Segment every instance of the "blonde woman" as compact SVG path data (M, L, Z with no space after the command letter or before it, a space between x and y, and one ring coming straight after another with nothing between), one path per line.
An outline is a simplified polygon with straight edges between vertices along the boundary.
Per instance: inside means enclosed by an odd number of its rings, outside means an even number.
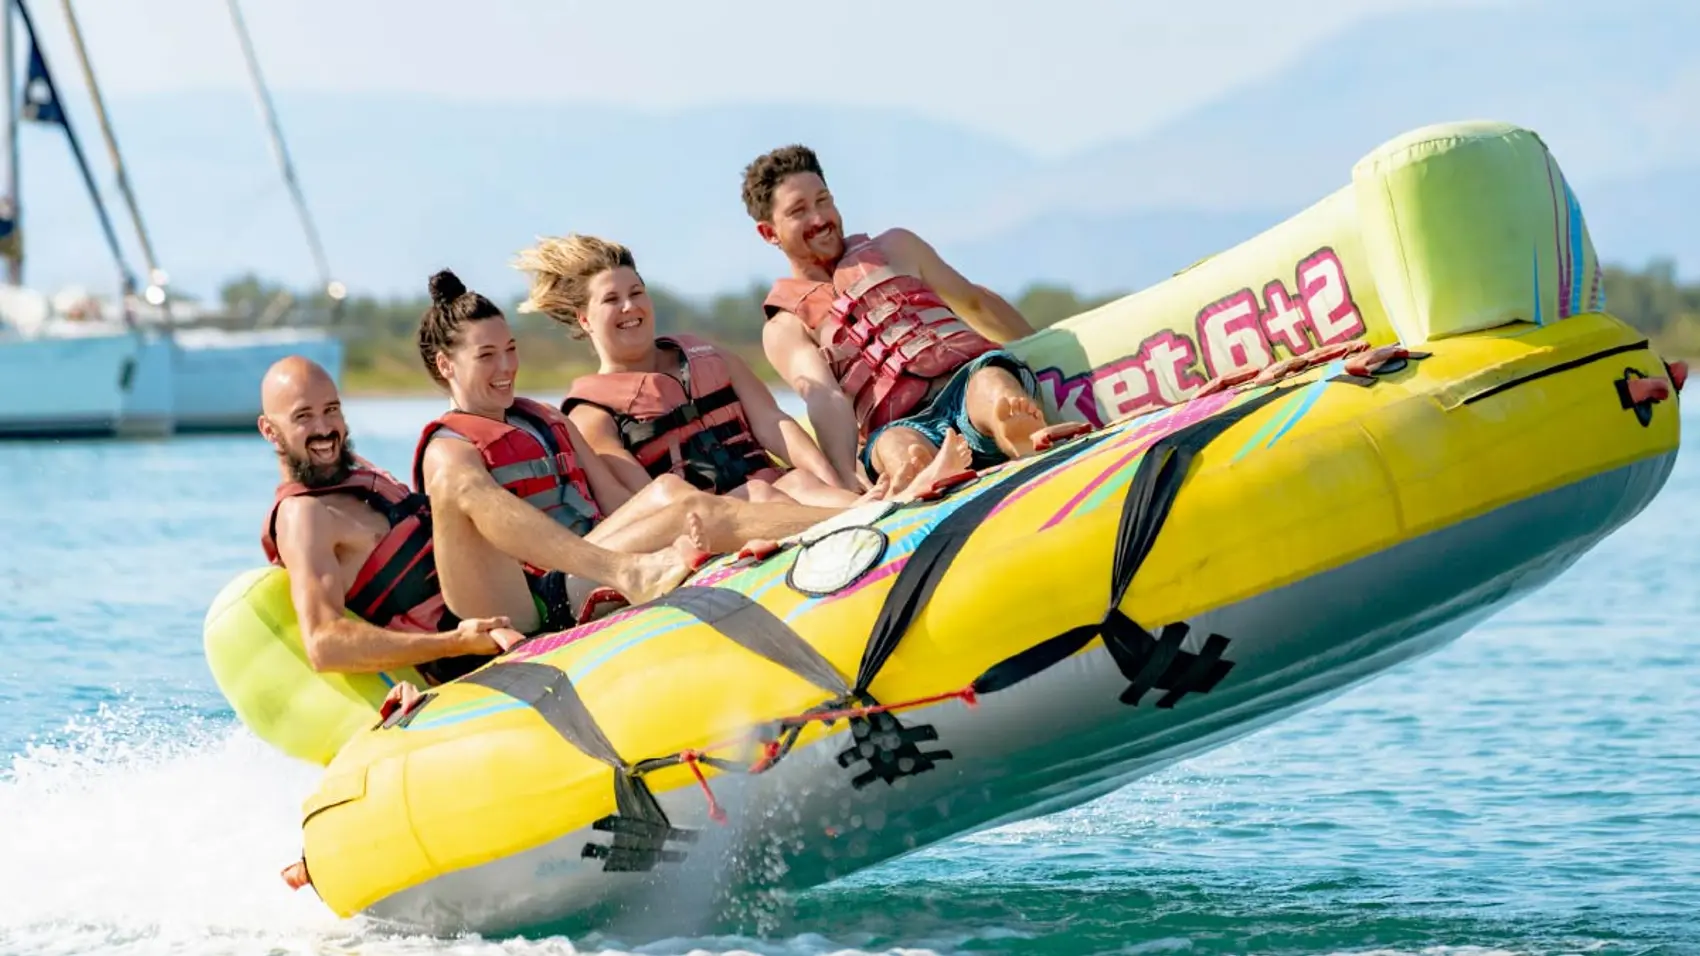
M780 409L772 393L737 356L693 335L656 336L653 303L628 247L586 235L545 238L519 255L514 267L531 274L530 296L519 311L545 313L591 343L599 359L599 372L576 379L562 407L588 444L633 493L658 477L672 473L705 491L758 501L776 499L823 507L845 507L884 493L883 483L864 496L845 487L807 431Z

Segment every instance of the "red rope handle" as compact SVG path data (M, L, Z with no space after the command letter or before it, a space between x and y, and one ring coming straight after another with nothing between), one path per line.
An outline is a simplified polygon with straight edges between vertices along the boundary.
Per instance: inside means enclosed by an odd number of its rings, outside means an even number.
M780 757L782 748L779 740L771 740L764 743L762 756L748 769L750 773L755 774L764 772L772 766Z
M727 816L724 810L719 804L700 766L701 754L693 750L685 750L680 755L680 761L688 766L705 796L708 806L708 812L711 819L720 824L726 824Z
M298 890L305 886L311 885L312 881L304 859L291 864L283 869L280 875L288 887L292 890Z
M842 719L850 719L913 708L960 698L968 707L976 707L978 702L977 693L970 686L959 690L893 703L861 706L830 711L820 711L782 719L780 723L787 726L800 725L817 720L829 723Z
M978 706L978 694L971 685L958 690L894 703L868 705L802 714L781 719L778 723L781 728L801 727L815 721L827 723L924 706L951 700L960 700L970 708ZM713 743L702 748L682 751L678 755L679 762L689 767L707 801L709 816L717 823L725 824L727 815L717 800L701 768L705 753L730 748L750 741L750 735ZM770 770L781 756L783 748L781 742L776 739L762 742L762 755L747 768L752 775Z

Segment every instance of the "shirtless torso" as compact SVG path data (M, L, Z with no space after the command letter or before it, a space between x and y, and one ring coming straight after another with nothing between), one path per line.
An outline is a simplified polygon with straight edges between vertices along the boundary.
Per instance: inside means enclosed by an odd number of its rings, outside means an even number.
M315 497L292 498L279 509L279 524L304 520L311 522L321 529L329 542L337 563L337 586L345 593L351 589L360 570L390 529L388 521L368 504L349 494L334 494Z
M274 559L291 572L291 591L309 661L320 670L366 672L412 665L434 683L460 675L505 645L504 636L491 634L508 626L506 619L446 620L430 550L420 553L420 533L428 550L430 524L418 525L412 516L392 525L391 518L358 493L329 492L288 496L279 501L267 529L275 539Z

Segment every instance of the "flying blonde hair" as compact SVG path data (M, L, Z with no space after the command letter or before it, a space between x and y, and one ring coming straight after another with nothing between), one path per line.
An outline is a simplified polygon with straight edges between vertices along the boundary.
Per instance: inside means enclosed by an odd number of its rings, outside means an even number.
M514 268L530 274L531 280L528 298L517 308L520 313L543 313L578 332L577 315L588 306L588 283L603 272L620 267L636 269L635 258L627 247L604 239L574 233L563 237L539 237L534 247L521 251L512 264Z

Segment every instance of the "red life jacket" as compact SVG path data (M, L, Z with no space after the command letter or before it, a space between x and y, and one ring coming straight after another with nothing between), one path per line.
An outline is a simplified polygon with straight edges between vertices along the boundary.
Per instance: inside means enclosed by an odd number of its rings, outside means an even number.
M345 596L345 607L376 626L411 632L435 632L441 628L447 616L439 585L432 547L432 529L427 497L414 493L383 471L363 462L342 483L314 489L295 481L279 485L260 540L269 562L282 566L275 541L277 511L282 502L291 497L348 494L360 500L385 517L391 527L359 569Z
M757 477L771 480L781 474L754 435L732 382L730 368L724 356L709 342L686 334L656 338L656 346L680 353L680 377L657 372L615 372L580 376L561 405L563 413L582 403L602 409L614 418L623 444L653 478L670 472L680 475L696 487L717 494L726 493Z
M830 283L794 278L776 280L764 303L769 319L781 310L796 314L813 333L836 379L855 407L861 436L865 439L872 430L914 412L928 400L948 376L979 355L998 349L998 345L970 328L922 279L894 271L878 240L862 234L847 237L845 252L835 267Z
M426 447L439 430L448 428L475 446L496 482L580 536L588 533L602 517L582 469L577 462L565 415L556 409L526 398L516 398L507 412L508 421L501 422L453 409L425 426L415 452L413 470L415 487L424 490L423 458ZM512 423L521 420L532 430Z

